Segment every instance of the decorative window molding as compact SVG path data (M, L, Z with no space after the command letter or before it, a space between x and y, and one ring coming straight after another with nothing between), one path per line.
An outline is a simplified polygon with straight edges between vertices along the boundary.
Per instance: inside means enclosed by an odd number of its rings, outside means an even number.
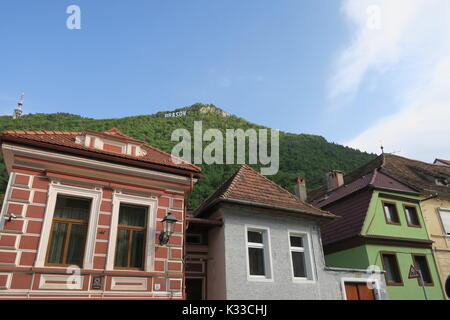
M72 186L63 185L53 182L49 185L48 198L39 245L36 261L36 267L44 267L45 265L46 254L50 240L50 234L55 208L57 197L59 195L74 196L84 198L90 198L92 201L88 225L86 243L83 262L83 269L92 269L93 267L94 250L96 234L101 197L101 190L97 189L90 189L80 188Z
M265 227L246 225L245 227L245 231L246 247L245 245L246 253L247 275L248 280L253 281L273 281L273 276L272 261L270 239L270 229ZM250 268L250 259L249 250L251 249L262 249L263 251L264 275L252 275ZM249 239L249 232L261 233L261 242L255 242Z
M155 237L156 219L157 201L156 197L148 198L125 194L119 193L116 191L113 195L112 205L113 209L111 219L111 226L110 231L108 251L106 265L106 270L114 270L114 262L116 247L118 224L120 204L123 203L134 205L139 205L148 207L147 214L147 223L146 238L144 258L144 271L149 272L153 271L154 259Z
M144 156L148 153L141 146L140 144L136 144L128 142L123 142L103 137L97 136L90 134L85 135L80 135L75 138L76 143L83 145L87 147L95 148L101 150L105 150L105 144L109 148L115 147L120 148L120 151L115 151L121 154L125 154L135 156ZM111 151L110 149L105 151Z
M397 206L395 202L391 202L385 201L383 199L382 204L383 210L385 218L386 224L395 225L401 225L400 218L398 213Z
M397 253L395 252L380 251L381 260L383 268L386 272L385 274L386 284L389 286L404 286L400 265L397 257ZM388 278L392 277L392 279Z
M439 216L442 226L443 230L443 234L447 236L450 236L450 209L439 208L438 210Z
M421 228L421 224L418 210L416 206L403 204L403 208L408 227L410 227Z
M412 256L413 263L416 269L420 271L422 275L425 287L426 286L434 286L433 278L432 275L428 260L426 254L423 254L413 253ZM418 278L419 284L420 286L420 281Z
M291 271L294 282L303 282L308 281L315 282L315 266L312 252L313 254L311 243L311 237L309 232L303 231L289 230L288 235L289 251ZM296 277L294 273L294 262L292 257L294 252L303 253L305 271L307 275L304 277ZM302 239L302 246L293 244L290 237L297 237Z

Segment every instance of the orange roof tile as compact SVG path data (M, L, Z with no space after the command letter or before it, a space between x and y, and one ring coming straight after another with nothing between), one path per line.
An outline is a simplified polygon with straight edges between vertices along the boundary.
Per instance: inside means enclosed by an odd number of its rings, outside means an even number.
M203 216L206 210L218 202L223 201L231 201L252 206L253 205L306 214L324 218L336 218L336 216L326 211L314 207L302 201L295 196L272 181L254 170L249 165L242 165L238 170L215 191L195 212L195 216Z

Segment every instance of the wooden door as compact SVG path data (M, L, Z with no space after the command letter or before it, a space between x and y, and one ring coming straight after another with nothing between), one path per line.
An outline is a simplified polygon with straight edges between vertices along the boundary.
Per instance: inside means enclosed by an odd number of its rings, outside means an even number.
M359 283L355 282L346 282L345 285L346 294L347 300L375 300L375 297L374 290L367 287L367 284L364 282Z

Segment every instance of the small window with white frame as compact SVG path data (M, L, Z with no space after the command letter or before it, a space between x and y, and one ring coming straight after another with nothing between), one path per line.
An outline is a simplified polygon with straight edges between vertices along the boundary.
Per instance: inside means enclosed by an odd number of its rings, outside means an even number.
M294 280L313 280L313 273L311 267L308 239L307 234L289 233L289 241L290 255L292 268L292 272Z
M271 279L270 253L268 231L269 230L265 229L247 228L247 245L248 267L248 272L249 278L254 279Z
M440 219L441 217L442 225L444 230L444 234L448 236L450 236L450 210L446 209L439 209Z

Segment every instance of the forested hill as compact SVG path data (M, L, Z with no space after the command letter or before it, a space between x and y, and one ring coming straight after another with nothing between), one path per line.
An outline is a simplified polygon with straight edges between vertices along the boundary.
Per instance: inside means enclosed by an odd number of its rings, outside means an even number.
M249 122L236 116L231 115L212 105L195 104L193 106L151 115L137 116L114 119L92 119L66 113L46 114L30 114L14 120L9 116L0 116L0 131L7 130L47 130L70 131L82 131L86 129L105 130L115 127L133 138L145 141L149 144L170 153L176 142L171 142L171 133L178 128L187 128L192 134L194 121L203 121L203 130L210 128L218 128L224 133L226 129L235 129L240 128L244 130L251 128L259 129L264 127ZM324 183L326 172L335 169L347 172L373 159L375 155L361 152L338 144L327 142L323 137L314 135L285 133L280 131L280 168L278 174L268 177L293 193L293 182L296 176L302 176L306 177L308 189L316 187ZM238 165L224 165L199 165L203 170L203 176L195 186L191 205L194 209L227 178L234 172ZM4 166L3 159L0 159L0 194L5 192L8 177ZM186 115L177 117L165 117L166 113L186 111ZM210 142L203 142L204 147Z

